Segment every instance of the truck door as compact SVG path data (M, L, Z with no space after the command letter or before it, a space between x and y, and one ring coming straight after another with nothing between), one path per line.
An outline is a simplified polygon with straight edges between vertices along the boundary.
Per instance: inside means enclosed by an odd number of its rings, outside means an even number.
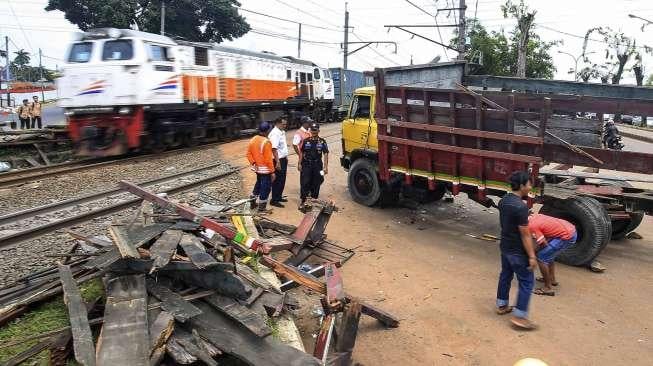
M377 150L376 128L376 124L372 117L373 115L373 99L371 95L359 94L355 94L350 105L349 117L344 121L342 126L343 132L343 138L345 142L345 151L350 152L356 149L370 149Z

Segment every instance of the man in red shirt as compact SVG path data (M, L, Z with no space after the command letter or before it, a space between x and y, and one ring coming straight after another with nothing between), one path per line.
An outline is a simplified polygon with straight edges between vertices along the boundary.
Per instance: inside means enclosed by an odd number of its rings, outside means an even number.
M530 216L528 226L537 244L537 255L538 265L543 277L537 280L544 281L544 287L535 289L534 294L541 295L554 296L555 292L553 291L552 286L556 286L554 263L557 256L564 250L574 245L577 239L577 234L575 226L569 222L565 220L541 214L535 214Z

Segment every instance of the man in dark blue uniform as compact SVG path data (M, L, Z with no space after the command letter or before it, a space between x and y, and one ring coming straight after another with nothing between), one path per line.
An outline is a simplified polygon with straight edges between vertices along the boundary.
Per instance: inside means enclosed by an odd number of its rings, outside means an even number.
M324 180L324 176L328 173L328 146L325 139L319 137L319 125L313 122L310 127L311 136L303 140L299 149L298 169L300 172L300 199L301 197L300 209L303 207L308 197L317 199L319 195L320 187Z

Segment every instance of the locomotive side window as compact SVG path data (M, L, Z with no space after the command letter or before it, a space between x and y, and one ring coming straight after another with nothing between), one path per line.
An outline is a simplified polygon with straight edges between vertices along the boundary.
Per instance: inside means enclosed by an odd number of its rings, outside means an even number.
M313 77L315 80L319 80L320 78L320 73L318 68L315 68L313 72Z
M104 44L102 59L103 61L126 60L130 60L133 56L133 48L131 40L113 40L107 41Z
M92 42L84 42L80 43L76 43L72 45L68 59L68 62L73 63L85 63L89 61L91 57L92 52L93 44Z
M170 61L169 54L169 49L170 48L157 45L150 45L150 52L152 61Z
M206 48L198 47L194 47L194 51L195 65L206 66L208 66L208 49Z
M292 71L289 69L287 69L286 72L286 80L292 80Z

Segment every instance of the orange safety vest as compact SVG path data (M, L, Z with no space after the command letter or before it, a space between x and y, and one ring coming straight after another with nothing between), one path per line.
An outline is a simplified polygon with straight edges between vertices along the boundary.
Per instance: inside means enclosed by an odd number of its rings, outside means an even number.
M270 174L274 172L274 167L272 147L271 143L268 138L260 135L256 135L250 140L247 152L247 158L250 164L252 164L256 173L261 174Z

